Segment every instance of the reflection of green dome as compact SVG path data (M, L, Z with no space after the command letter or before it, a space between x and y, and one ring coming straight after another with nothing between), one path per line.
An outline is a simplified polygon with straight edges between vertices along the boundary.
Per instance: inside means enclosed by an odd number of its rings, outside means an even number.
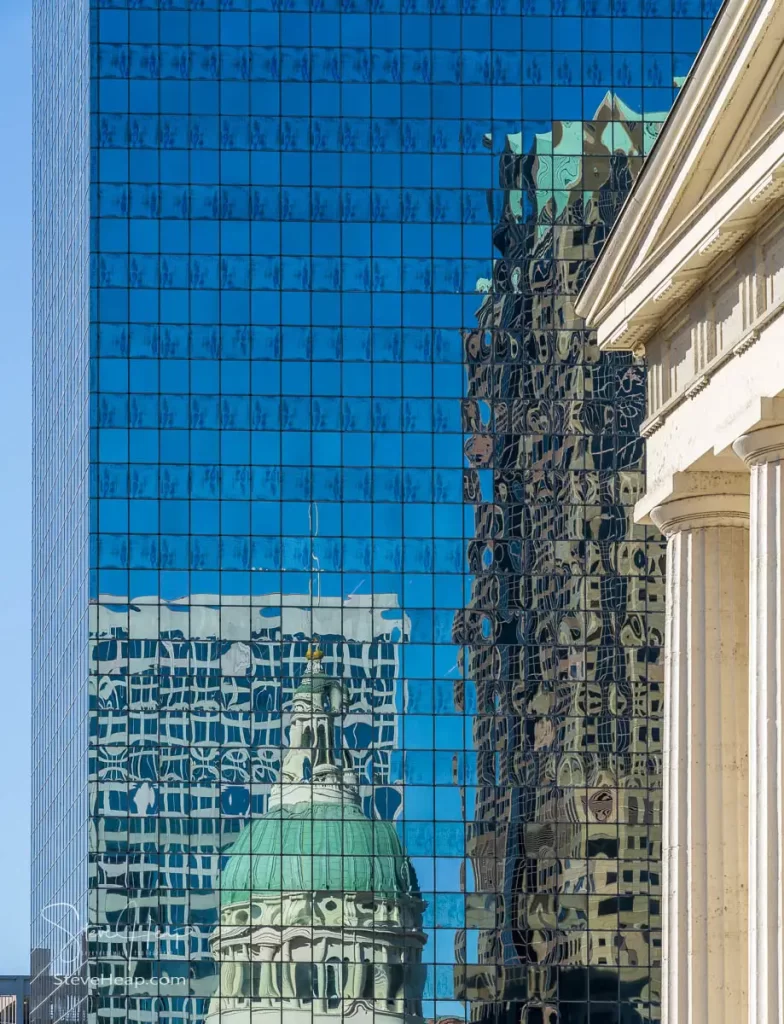
M221 902L225 905L249 901L251 893L290 891L372 892L381 896L419 895L418 884L393 823L368 819L357 805L313 802L279 807L261 816L248 825L227 852L229 859L221 874Z

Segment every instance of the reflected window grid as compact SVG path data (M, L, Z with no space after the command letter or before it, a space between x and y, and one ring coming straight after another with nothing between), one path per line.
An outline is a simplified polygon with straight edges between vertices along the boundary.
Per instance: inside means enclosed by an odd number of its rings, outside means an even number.
M220 1017L356 1015L414 1024L425 1019L612 1024L660 1019L662 540L631 520L643 483L644 367L626 355L601 356L572 305L716 11L693 4L620 4L611 18L585 0L400 9L392 3L278 10L262 2L93 4L87 28L81 4L36 2L36 49L47 67L36 94L36 502L34 890L34 1018L217 1023ZM56 984L83 971L81 985Z

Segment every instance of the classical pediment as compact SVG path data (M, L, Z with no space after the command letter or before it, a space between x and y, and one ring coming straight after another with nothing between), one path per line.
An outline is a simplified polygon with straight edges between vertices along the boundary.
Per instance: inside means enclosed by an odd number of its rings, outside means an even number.
M784 0L728 0L706 41L655 146L580 297L577 309L591 323L610 323L614 331L657 289L672 302L683 294L686 281L725 250L730 236L734 244L763 212L764 204L754 209L737 201L735 192L748 200L778 161L784 161L781 126L784 122ZM781 189L767 189L766 200L778 199ZM673 288L673 276L681 272L679 288ZM743 178L743 188L733 190ZM646 296L646 283L653 292Z
M784 117L784 45L779 50L766 78L758 91L746 108L744 116L738 118L738 125L733 138L726 140L727 149L726 162L728 167L734 167L775 129L781 130ZM718 183L715 175L710 185Z

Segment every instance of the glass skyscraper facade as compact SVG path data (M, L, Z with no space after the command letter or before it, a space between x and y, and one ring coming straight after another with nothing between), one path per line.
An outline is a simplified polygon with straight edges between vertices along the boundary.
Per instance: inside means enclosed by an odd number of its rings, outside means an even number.
M643 483L644 366L625 355L602 356L572 310L576 295L712 21L712 0L335 0L35 0L35 471L33 1019L118 1024L244 1024L342 1017L398 1024L443 1018L516 1024L628 1024L659 1020L663 541L631 520Z

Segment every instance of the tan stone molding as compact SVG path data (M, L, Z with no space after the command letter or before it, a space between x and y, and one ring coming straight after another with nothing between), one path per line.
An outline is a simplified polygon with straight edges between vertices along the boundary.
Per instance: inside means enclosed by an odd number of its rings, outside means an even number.
M671 498L650 510L650 520L668 538L682 531L713 527L749 527L749 483L747 473L694 472L686 474L678 474L678 480Z
M742 460L749 466L784 460L784 423L766 426L739 437L733 444L733 449Z

